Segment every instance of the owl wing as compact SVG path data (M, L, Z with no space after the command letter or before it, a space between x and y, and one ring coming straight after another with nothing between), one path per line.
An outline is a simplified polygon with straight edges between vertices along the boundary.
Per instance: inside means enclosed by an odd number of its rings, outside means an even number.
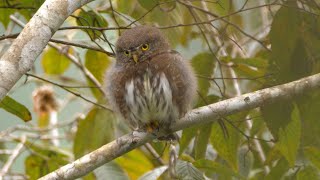
M109 104L117 114L120 114L125 120L129 120L128 117L128 107L126 106L125 97L124 99L125 93L125 81L127 74L125 70L121 69L123 67L119 67L115 64L113 64L107 71L105 77L105 86L107 86L103 89L106 89L107 99L109 100ZM135 124L131 124L134 122L129 122L130 125L134 128L135 128Z
M184 116L185 114L191 107L195 101L197 86L197 81L194 73L191 66L188 61L183 58L178 52L174 51L170 51L155 57L154 62L159 65L162 70L165 74L171 86L172 92L173 103L178 107L179 111L180 118Z

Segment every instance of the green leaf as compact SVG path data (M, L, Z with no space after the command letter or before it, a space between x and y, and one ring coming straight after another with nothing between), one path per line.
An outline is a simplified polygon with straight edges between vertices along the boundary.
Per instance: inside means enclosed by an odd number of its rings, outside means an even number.
M33 1L27 0L1 0L0 3L1 8L2 6L0 13L0 23L3 23L5 29L10 21L9 15L14 14L16 12L18 12L25 17L24 18L28 21L33 15L40 6L44 1L45 0L37 0ZM16 9L11 9L14 8Z
M103 82L106 69L108 68L111 63L110 59L109 58L106 54L99 52L91 50L89 50L86 52L85 59L85 67L94 75L97 80L101 83ZM102 100L100 99L104 97L103 96L100 91L96 88L91 88L92 93L93 93L97 100ZM87 81L90 86L94 86L93 82L90 81L92 80L87 79Z
M226 138L222 129L219 125L218 123L214 123L212 127L212 131L211 135L210 140L211 143L218 153L219 156L225 160L228 164L234 171L238 171L238 159L237 154L238 148L240 141L240 137L241 137L238 131L228 123L225 123L226 130L227 130L229 134L228 138Z
M67 70L70 65L70 61L66 56L55 49L53 48L48 48L43 54L41 62L42 62L42 66L44 70L45 73L55 75L59 75L63 73Z
M205 158L206 152L210 137L211 133L212 125L214 123L206 123L208 124L201 125L201 127L199 129L199 133L196 138L195 141L195 158L196 160Z
M310 147L305 147L304 150L304 154L311 162L314 166L318 168L319 171L320 169L320 149L313 147L312 147L308 146Z
M320 64L316 65L316 61L320 54L318 50L320 47L320 40L318 35L320 30L319 23L319 19L313 15L304 11L296 11L297 5L296 1L287 1L280 9L277 13L272 24L270 35L270 38L272 47L271 60L276 64L279 71L275 73L278 83L288 82L311 74L317 69L316 72L320 72Z
M114 139L114 117L113 113L100 108L94 107L87 115L85 119L79 122L77 132L75 136L73 151L76 159L98 148Z
M178 179L187 180L203 180L205 179L202 172L195 167L192 163L185 161L181 161L180 159L177 163L176 168L176 175L180 178Z
M303 147L308 146L312 146L317 148L320 149L320 130L319 121L320 113L319 109L320 105L320 93L319 91L315 91L310 93L305 93L299 98L298 102L298 106L300 111L302 122L302 138L301 143Z
M284 129L280 127L279 134L279 140L276 145L277 147L281 153L286 159L291 167L295 166L296 155L297 157L298 149L300 144L301 132L301 125L299 111L297 107L296 106L292 112L291 119L292 119L290 123Z
M138 149L136 149L120 157L115 160L127 173L128 174L130 179L136 179L141 176L145 173L150 171L150 170L154 169L154 166L153 165L147 157L145 153Z
M320 39L319 35L320 29L320 20L319 18L308 13L304 13L301 17L300 35L303 42L305 48L304 49L306 52L306 57L313 60L317 61L317 64L319 64L320 56L320 51L319 53L320 45ZM319 66L318 69L314 69L318 72L320 71Z
M112 178L112 180L129 180L129 178L122 168L117 164L114 162L110 162L106 164L105 164L94 170L94 174L96 178L94 179L99 180L103 180L107 178L108 177Z
M14 10L10 9L1 9L0 14L0 21L6 29L6 27L7 27L10 21L10 20L9 16L12 14L14 14Z
M320 180L319 170L318 172L314 167L310 166L307 166L305 167L297 173L297 180Z
M192 139L193 138L196 136L198 127L194 126L183 130L182 135L179 141L180 148L179 151L180 156L183 152L188 146Z
M288 170L289 168L288 164L286 160L282 158L282 159L279 160L275 166L271 168L270 172L266 177L265 175L265 180L269 180L282 179L282 178Z
M201 53L192 58L191 62L196 75L201 76L207 77L211 77L213 73L215 63L216 59L211 53ZM198 87L199 93L203 96L201 97L206 97L208 93L208 91L210 87L210 80L203 78L198 78Z
M196 155L197 157L205 155L206 147L208 143L207 143L210 136L211 128L209 131L208 127L211 127L211 122L210 125L198 126L194 126L183 130L179 143L180 146L179 151L180 156L190 143L193 138L196 137L196 143L193 148L198 148L194 151L196 151ZM213 103L218 101L220 98L214 95L209 95L203 99L199 100L197 105L195 107L199 107Z
M222 175L232 177L236 177L242 179L244 179L244 177L243 177L228 167L225 166L219 163L212 161L204 159L200 159L192 164L200 170L205 172L208 177L209 177L214 173L219 174L217 175Z
M96 12L91 10L87 11L81 9L79 13L76 21L78 26L83 26L102 27L108 27L108 22L104 19L105 18ZM93 30L85 29L81 30L85 32L86 32L92 40L99 38L101 36L102 32Z
M8 112L14 115L15 115L21 119L26 122L30 121L32 118L30 111L23 105L11 98L12 97L7 96L1 101L0 106L0 108L2 108Z
M159 178L168 168L168 166L162 166L158 167L146 173L137 180L155 180L159 179Z
M285 128L291 121L291 115L293 107L292 102L290 101L282 100L284 101L279 101L274 103L265 105L261 107L261 112L265 122L268 128L275 139L279 139L279 130Z
M138 0L139 4L144 8L147 10L150 10L151 9L158 4L158 0Z
M39 151L38 149L37 154L32 154L28 156L25 160L25 171L26 175L28 175L30 179L37 179L51 172L68 163L69 161L68 162L69 157L63 154L57 153L56 151L44 150Z
M299 12L293 7L297 7L296 2L294 1L288 1L284 4L287 6L282 6L278 11L275 16L271 26L270 38L272 49L271 59L278 65L281 71L282 77L278 76L284 80L288 81L290 74L291 60L291 56L294 51L299 35L298 26L299 28Z

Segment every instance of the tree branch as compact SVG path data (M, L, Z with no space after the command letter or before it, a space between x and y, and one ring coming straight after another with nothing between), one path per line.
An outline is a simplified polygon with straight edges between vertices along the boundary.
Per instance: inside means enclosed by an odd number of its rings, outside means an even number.
M195 109L187 114L184 118L180 119L177 123L172 126L172 131L176 131L187 128L191 126L215 121L216 119L239 112L255 108L283 99L291 99L306 92L320 88L320 74L316 74L299 80L269 88L246 94L233 98L222 101L206 106ZM88 154L71 163L66 165L51 173L39 179L42 180L47 179L51 180L56 179L73 179L78 178L90 172L96 168L152 140L156 138L154 135L143 132L133 132L133 133L125 135L111 142Z
M21 77L25 73L30 70L35 60L40 54L47 44L53 35L69 15L77 9L94 0L46 0L36 13L31 19L26 26L12 44L5 54L1 57L0 62L0 100L2 100L8 92Z

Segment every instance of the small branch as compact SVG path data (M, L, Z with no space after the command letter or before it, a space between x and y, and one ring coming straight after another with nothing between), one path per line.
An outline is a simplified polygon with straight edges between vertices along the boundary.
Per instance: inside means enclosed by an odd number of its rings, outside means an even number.
M92 101L92 100L89 99L76 92L69 90L65 85L61 85L57 83L51 81L40 77L29 73L25 73L26 76L31 76L31 77L39 79L43 81L57 86L74 95L90 103L107 110L109 111L113 111L110 108L106 107L105 106Z
M4 176L10 169L10 168L16 159L20 154L23 149L24 145L24 143L26 140L26 136L22 136L21 139L21 143L18 144L14 150L13 150L11 155L7 161L2 168L0 172L0 177Z
M102 87L100 83L90 71L84 66L81 63L76 57L71 54L67 52L63 51L63 48L51 42L48 42L48 45L53 48L54 48L60 52L64 52L62 53L77 66L91 82L98 87L98 90L106 97L105 91L103 91L101 87ZM20 20L11 15L10 17L11 19L12 20L20 26L23 27L25 26Z
M158 162L160 165L165 165L165 163L161 158L160 156L152 146L150 143L146 143L145 146L146 148Z
M4 149L0 149L0 154L4 154L9 155L13 153L13 150Z
M320 74L316 74L299 80L269 88L246 94L233 98L229 99L213 104L195 109L187 114L186 116L178 121L171 128L173 132L187 128L192 126L215 121L219 118L239 112L252 109L283 99L291 99L298 95L305 93L308 91L315 90L320 88ZM69 164L64 166L53 172L39 179L42 180L71 179L78 178L90 172L96 168L130 151L156 138L154 135L144 132L133 133L125 135L111 142L88 154Z

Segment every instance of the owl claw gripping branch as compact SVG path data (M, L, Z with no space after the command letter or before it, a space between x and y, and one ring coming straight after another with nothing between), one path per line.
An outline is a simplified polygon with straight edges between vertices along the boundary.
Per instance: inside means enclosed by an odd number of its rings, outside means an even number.
M122 118L126 120L133 129L138 129L156 134L162 134L157 139L164 140L169 140L175 136L171 134L170 129L171 125L181 118L191 107L196 95L196 79L191 67L188 63L178 52L171 50L168 41L157 28L149 26L139 26L132 29L125 31L116 43L116 61L106 74L106 90L109 102L114 109Z

